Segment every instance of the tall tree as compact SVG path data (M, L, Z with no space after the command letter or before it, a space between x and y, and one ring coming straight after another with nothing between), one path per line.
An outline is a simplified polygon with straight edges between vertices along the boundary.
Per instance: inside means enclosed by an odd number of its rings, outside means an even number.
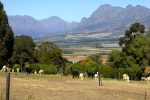
M10 26L9 27L8 19L6 14L2 3L1 2L0 0L0 65L5 64L7 63L9 58L11 58L13 51L14 39L14 35L12 30Z
M118 51L113 51L110 55L109 60L115 68L116 66L117 68L123 66L121 67L126 67L141 66L141 67L144 66L148 65L149 60L147 56L148 48L149 48L148 43L147 37L146 39L143 34L145 33L145 29L144 25L140 24L142 23L137 22L133 24L132 24L130 28L128 28L130 29L125 31L125 36L120 38L119 44L122 46L122 51L119 53L116 52ZM118 58L119 56L119 60Z
M131 39L134 39L136 35L140 34L144 34L145 32L145 26L142 24L138 22L137 22L133 24L132 24L130 28L128 28L130 29L125 31L125 36L120 38L119 43L120 46L125 45L126 48L126 45L131 44L129 43L133 40Z
M148 39L143 35L145 32L145 27L141 23L137 22L133 24L132 24L130 28L128 28L130 29L125 31L125 36L120 38L119 45L123 46L122 47L122 51L114 51L110 53L109 58L109 64L114 67L118 68L122 67L125 68L125 69L129 75L130 75L131 79L135 79L136 76L139 80L144 72L145 66L148 66L150 63L150 56L147 56L150 50L150 47L148 45Z
M146 35L146 37L148 40L148 46L149 46L147 54L146 53L148 60L149 58L149 66L150 64L150 27L149 30Z
M22 72L23 71L25 62L31 63L34 62L34 55L35 45L31 37L30 36L22 35L20 36L18 36L15 38L14 51L12 60L16 63L20 64L22 68Z
M129 63L128 62L126 58L131 58L133 62L134 63L140 66L144 66L148 64L148 60L146 54L146 53L148 49L148 41L144 36L143 34L145 33L145 26L142 24L138 22L135 23L130 26L129 30L126 30L125 35L124 37L120 38L120 42L119 43L120 45L124 45L124 48L123 46L122 51L124 55L123 55L128 64L126 65L129 65L132 63ZM131 66L127 66L129 67Z
M39 62L45 64L52 64L57 66L59 68L57 69L64 67L64 64L66 61L67 60L62 57L62 50L56 45L52 42L43 42L40 46L39 44L38 51L39 49L39 54L37 55L39 55L38 59L39 57Z

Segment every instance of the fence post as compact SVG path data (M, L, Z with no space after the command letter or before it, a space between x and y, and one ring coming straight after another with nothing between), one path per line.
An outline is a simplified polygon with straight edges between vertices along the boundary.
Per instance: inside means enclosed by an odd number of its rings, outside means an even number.
M147 92L145 90L145 95L144 100L146 100Z
M6 78L6 100L9 100L10 88L10 74L9 72Z
M99 86L100 86L104 85L102 83L101 75L99 71L98 75L99 81Z

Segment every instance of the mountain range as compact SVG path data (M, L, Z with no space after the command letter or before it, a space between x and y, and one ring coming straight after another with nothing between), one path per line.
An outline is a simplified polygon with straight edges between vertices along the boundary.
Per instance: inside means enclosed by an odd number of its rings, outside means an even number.
M10 26L11 26L15 34L15 35L19 35L24 34L32 36L37 35L53 34L64 33L72 29L77 26L78 23L75 22L69 23L63 20L56 16L54 16L41 20L37 20L30 16L24 15L26 16L22 16L18 15L16 16L10 16L8 17Z
M72 22L70 23L56 16L54 16L41 20L37 20L34 18L30 16L24 15L26 16L15 15L17 16L8 16L10 26L11 26L15 34L15 35L19 35L24 34L32 36L51 35L69 34L78 33L98 33L102 34L109 33L109 35L116 35L123 34L125 29L126 29L133 23L137 21L138 21L142 22L148 29L150 26L150 9L143 6L138 5L136 6L129 5L125 8L119 7L114 7L108 4L107 4L100 6L97 10L92 13L90 17L86 18L85 16L80 22Z

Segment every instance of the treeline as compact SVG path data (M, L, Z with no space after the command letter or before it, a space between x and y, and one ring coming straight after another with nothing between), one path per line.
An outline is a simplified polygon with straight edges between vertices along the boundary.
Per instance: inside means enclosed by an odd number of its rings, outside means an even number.
M63 69L65 62L67 62L67 60L66 59L62 57L62 52L60 48L52 42L45 42L37 44L34 42L30 36L22 35L20 36L16 36L14 39L14 46L13 50L12 57L8 59L8 61L3 62L5 63L1 63L1 65L5 65L6 64L11 68L15 69L19 67L21 70L21 72L25 72L26 69L29 69L33 71L40 71L38 70L42 69L46 72L45 73L49 74L54 73L52 74L58 73L56 72L60 69Z

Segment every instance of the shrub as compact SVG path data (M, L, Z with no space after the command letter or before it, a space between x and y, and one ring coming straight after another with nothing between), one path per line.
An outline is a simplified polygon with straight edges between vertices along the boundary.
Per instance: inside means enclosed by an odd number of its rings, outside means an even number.
M30 66L29 67L33 69L31 70L38 71L41 69L43 69L45 74L56 74L57 72L57 67L51 64L41 64L38 63L34 64L30 64Z
M43 69L45 74L56 74L57 72L57 67L51 64L47 65L48 64L42 64L40 68Z
M15 69L20 68L20 65L18 64L14 64L13 67Z

